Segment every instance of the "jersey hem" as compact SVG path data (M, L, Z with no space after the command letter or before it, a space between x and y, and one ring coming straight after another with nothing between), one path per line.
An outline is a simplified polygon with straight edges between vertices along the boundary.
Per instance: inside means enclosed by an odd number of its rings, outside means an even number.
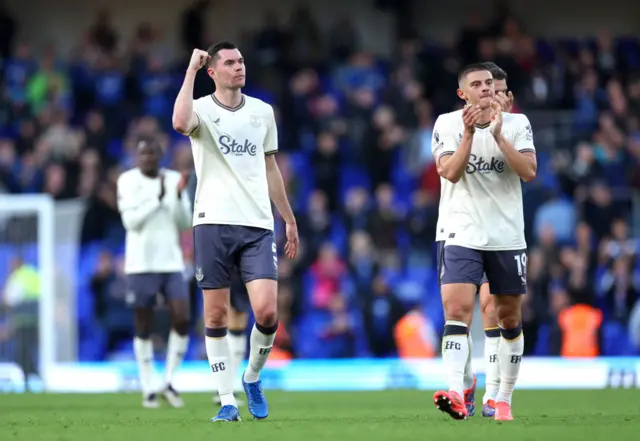
M457 246L474 250L479 251L513 251L527 249L526 243L520 246L496 247L477 246L473 245L468 245L457 243L445 243L445 246Z
M274 231L274 227L272 223L270 226L266 226L263 224L254 224L246 222L219 221L212 220L210 221L204 221L193 223L193 227L200 225L220 225L241 226L255 228L259 228L271 231Z
M151 270L143 269L139 269L127 270L125 267L124 274L127 275L134 275L155 274L178 273L183 273L185 268L184 267L180 269L171 268L169 269L155 269Z

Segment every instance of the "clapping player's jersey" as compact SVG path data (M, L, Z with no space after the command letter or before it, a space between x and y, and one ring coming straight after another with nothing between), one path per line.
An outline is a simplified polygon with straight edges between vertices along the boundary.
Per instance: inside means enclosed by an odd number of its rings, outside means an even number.
M450 201L453 195L454 184L447 180L441 177L440 180L441 189L440 193L439 210L436 233L435 240L438 242L446 240L447 236L446 229L448 220L447 211L449 208ZM439 133L437 139L436 138L435 126L434 129L434 136L432 136L432 152L440 142ZM462 110L458 110L450 113L449 115L458 114L461 119L462 117Z
M237 108L233 109L223 105L211 95L200 98L194 102L194 111L199 119L199 126L190 134L197 182L194 210L193 225L208 224L240 225L273 230L273 218L266 174L265 155L277 152L277 129L272 107L258 99L243 95L242 103Z
M118 206L126 232L125 257L125 274L152 273L166 273L183 271L184 267L182 251L180 244L180 231L189 228L191 216L191 206L189 198L185 191L178 199L177 189L181 176L178 171L163 169L165 190L164 197L160 201L161 181L159 177L152 178L144 175L137 167L121 174L117 182Z
M451 194L447 202L446 217L439 222L444 222L447 245L456 245L479 250L512 250L526 248L521 183L520 178L507 164L488 127L475 129L471 153L467 167L460 181L454 184L449 183ZM464 132L464 127L461 110L439 116L434 127L432 150L436 162L444 155L454 154L460 143ZM535 152L531 127L527 117L521 114L503 113L502 135L520 152Z

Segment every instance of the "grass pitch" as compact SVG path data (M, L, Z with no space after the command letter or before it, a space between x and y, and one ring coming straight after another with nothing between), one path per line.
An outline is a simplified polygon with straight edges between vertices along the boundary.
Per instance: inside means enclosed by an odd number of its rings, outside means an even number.
M0 395L0 440L43 441L213 441L311 441L320 440L343 441L449 440L472 441L555 441L628 441L640 439L640 390L608 390L592 391L516 391L513 409L516 421L502 423L476 416L464 421L454 421L434 408L431 392L402 391L334 393L299 393L266 391L270 406L270 417L262 421L253 421L245 406L240 408L243 423L208 423L216 410L211 401L211 394L184 395L186 407L178 410L165 406L155 410L142 409L139 394L81 395L58 395L48 394ZM478 391L477 398L482 398L482 391Z

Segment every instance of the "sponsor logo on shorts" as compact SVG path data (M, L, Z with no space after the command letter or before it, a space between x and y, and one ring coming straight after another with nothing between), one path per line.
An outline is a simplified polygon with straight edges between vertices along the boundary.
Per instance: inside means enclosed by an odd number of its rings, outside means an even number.
M273 242L272 245L273 259L274 267L277 271L278 266L277 247L275 242Z

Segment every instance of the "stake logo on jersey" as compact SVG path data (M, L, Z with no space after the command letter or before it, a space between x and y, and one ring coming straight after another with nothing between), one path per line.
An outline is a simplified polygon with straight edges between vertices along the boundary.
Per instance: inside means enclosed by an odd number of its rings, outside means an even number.
M190 136L197 179L193 224L213 224L246 226L273 230L273 217L267 182L265 156L277 152L277 129L272 107L258 99L244 95L241 104L235 108L230 108L217 101L214 96L206 96L194 101L194 111L198 117L200 124Z
M241 156L247 154L251 156L255 156L258 148L257 145L246 139L242 142L239 142L232 138L228 135L223 135L219 137L218 142L219 143L221 152L225 155L232 154L236 156Z
M477 155L471 154L466 171L467 174L471 174L478 173L485 174L493 172L499 173L503 173L505 170L505 162L499 158L493 156L486 159L482 157L478 157Z
M478 250L512 250L526 248L522 197L520 177L507 165L503 154L490 132L490 128L476 128L473 138L471 152L465 173L455 185L443 179L437 240L446 240L447 245L457 245ZM432 148L435 160L438 161L445 156L454 154L460 144L464 130L461 110L439 116L434 126L434 134ZM502 135L520 152L535 152L532 129L527 117L521 114L503 113Z

